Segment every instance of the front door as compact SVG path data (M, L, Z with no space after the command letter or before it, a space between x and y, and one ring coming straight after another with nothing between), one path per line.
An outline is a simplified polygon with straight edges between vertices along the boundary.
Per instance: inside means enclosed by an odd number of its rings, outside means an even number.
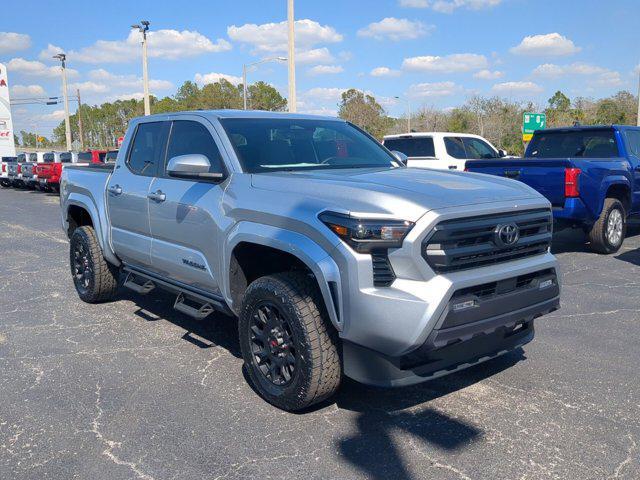
M633 193L631 213L636 214L640 212L640 130L630 129L626 131L626 141L630 164L633 176Z
M118 256L127 264L148 268L150 264L151 237L148 210L149 201L148 196L150 186L164 157L169 122L146 122L138 124L125 162L116 166L107 186L107 201L111 226L111 238L114 250Z
M166 160L157 178L151 183L149 204L150 226L152 236L151 259L154 272L190 286L215 294L220 294L218 275L222 268L217 262L221 255L221 232L228 222L220 211L225 181L218 182L168 177L164 167L171 158L181 155L201 154L207 157L211 165L210 172L225 172L219 148L216 142L217 135L211 126L199 117L180 117L189 119L173 121L170 131Z

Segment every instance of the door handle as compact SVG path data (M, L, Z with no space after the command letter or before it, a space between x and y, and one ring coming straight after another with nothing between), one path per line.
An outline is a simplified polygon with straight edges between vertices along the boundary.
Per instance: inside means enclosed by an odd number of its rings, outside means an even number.
M122 194L122 188L118 185L117 184L108 188L108 192L113 195L116 196L118 196Z
M457 170L458 168L458 167L454 165L450 165L448 168L451 170Z
M165 194L160 190L148 194L147 197L152 200L160 203L165 201L166 199L166 194Z

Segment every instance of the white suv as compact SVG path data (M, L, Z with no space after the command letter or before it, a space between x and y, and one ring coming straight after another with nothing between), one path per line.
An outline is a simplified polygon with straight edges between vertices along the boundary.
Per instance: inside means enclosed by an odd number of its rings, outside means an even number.
M462 133L440 132L417 132L412 133L384 136L383 143L389 150L401 153L407 157L407 166L417 168L428 168L457 170L461 171L465 169L466 160L477 159L486 159L506 157L507 153L503 150L498 150L489 142L481 136Z

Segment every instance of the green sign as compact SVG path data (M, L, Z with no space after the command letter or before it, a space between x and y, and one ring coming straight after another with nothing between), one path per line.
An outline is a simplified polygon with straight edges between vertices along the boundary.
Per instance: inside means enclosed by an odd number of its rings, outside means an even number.
M542 113L537 113L525 112L523 115L523 139L526 141L530 141L533 133L536 130L544 129L546 126L546 115Z

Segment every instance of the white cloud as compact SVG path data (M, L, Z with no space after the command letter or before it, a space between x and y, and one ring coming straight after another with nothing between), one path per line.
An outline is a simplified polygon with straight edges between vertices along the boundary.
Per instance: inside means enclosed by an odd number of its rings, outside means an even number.
M72 83L68 85L68 89L69 93L74 92L78 89L80 90L82 95L89 95L99 93L106 93L110 91L110 87L105 84L92 81L86 81L82 82Z
M15 97L21 97L42 96L46 95L44 88L39 85L33 84L31 85L13 85L10 90L11 90L11 95Z
M492 87L492 91L499 94L532 94L541 93L543 90L543 88L533 82L527 81L513 81L509 82L505 82L496 84Z
M105 101L110 102L118 101L119 100L123 101L135 99L136 100L141 100L145 97L143 92L136 92L134 93L129 93L114 95L111 96L106 98Z
M540 35L526 36L519 45L511 48L510 52L514 54L532 56L564 56L574 54L582 49L576 46L573 41L557 33L549 33Z
M556 79L565 76L580 76L589 77L591 85L615 87L624 85L624 83L619 72L610 70L606 68L591 64L580 62L576 62L568 65L560 65L547 63L540 65L533 70L533 75L544 78Z
M346 88L317 87L306 91L302 93L302 98L307 100L324 102L328 102L333 101L337 103L341 98L342 93L346 91Z
M223 39L219 39L215 42L196 31L181 31L166 29L148 32L148 55L152 58L160 58L174 60L186 57L192 57L207 53L214 53L227 51L232 48L230 43ZM131 30L126 40L99 40L94 44L76 51L68 52L68 60L94 64L103 63L122 63L131 61L141 57L141 33L136 30Z
M500 4L503 0L436 0L432 1L428 0L399 0L400 6L410 8L430 8L441 13L451 13L457 9L462 8L473 10L477 10L494 7Z
M413 21L406 19L400 19L392 17L388 17L378 22L371 23L365 28L358 30L357 35L361 37L367 37L379 40L388 39L394 41L415 39L426 35L436 27L430 26L425 26L421 21Z
M48 44L46 48L40 51L38 58L43 61L48 62L58 62L58 60L53 60L53 56L66 51L63 48L52 44Z
M383 66L381 67L377 67L371 70L370 75L376 77L396 77L400 75L402 73L398 70L395 70L388 67Z
M407 95L413 98L424 98L450 96L461 91L461 87L450 81L444 81L446 82L424 83L414 84L410 86Z
M17 72L26 76L34 76L50 78L55 78L61 75L61 66L48 66L39 61L33 61L20 58L13 58L8 63L6 68L10 71ZM66 72L68 77L74 77L78 75L78 71L67 67Z
M50 113L35 116L35 120L38 121L44 121L42 122L51 121L60 121L64 120L65 116L65 111L63 110L56 110Z
M501 78L504 76L504 72L500 71L493 71L486 69L484 69L474 74L473 77L478 79L485 80L493 80Z
M0 32L0 54L3 54L16 51L28 49L31 45L31 39L29 35L12 32Z
M194 79L196 83L200 85L204 85L218 82L220 79L224 79L235 85L238 85L242 83L242 77L236 76L220 73L215 72L205 73L207 74L196 73Z
M340 73L344 71L343 67L339 65L316 65L308 70L307 73L312 76L328 74L335 74Z
M335 58L326 47L300 51L296 51L296 63L301 65L310 64L330 64L335 62L337 60Z
M440 73L453 73L484 69L488 64L487 58L483 55L466 53L462 54L453 54L445 56L422 56L406 58L403 61L402 68L409 71Z
M124 90L136 88L143 89L143 83L142 78L132 74L122 75L116 75L104 69L97 69L89 71L88 76L93 80L101 82L107 86L109 91L116 90ZM149 87L151 91L160 90L167 90L173 87L173 83L167 80L151 79L149 81Z
M232 25L227 28L227 33L232 40L252 45L258 52L279 52L286 51L288 38L287 21L277 23L255 24L247 24L240 26ZM320 44L341 42L344 37L333 28L327 25L321 25L317 22L309 19L295 20L295 43L303 50Z

